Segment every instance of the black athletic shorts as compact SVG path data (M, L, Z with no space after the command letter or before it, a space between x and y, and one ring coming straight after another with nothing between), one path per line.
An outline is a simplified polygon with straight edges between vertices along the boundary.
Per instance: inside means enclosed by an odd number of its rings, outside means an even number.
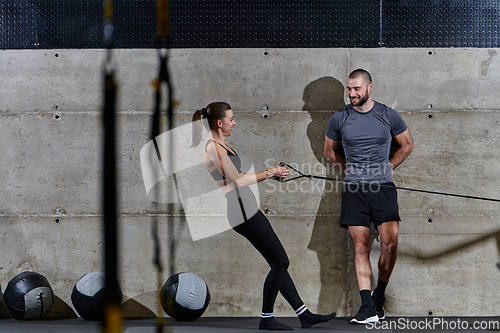
M380 184L376 183L355 184L357 183L345 183L342 190L341 213L339 222L342 227L346 228L350 225L357 225L369 227L371 222L377 227L384 222L393 221L400 221L397 198L397 191L393 182Z

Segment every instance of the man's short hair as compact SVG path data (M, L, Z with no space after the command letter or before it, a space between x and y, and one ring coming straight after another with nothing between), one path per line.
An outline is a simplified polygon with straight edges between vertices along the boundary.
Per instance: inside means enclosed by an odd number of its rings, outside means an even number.
M363 76L364 80L368 82L368 83L372 83L372 79L371 76L368 71L367 71L363 69L356 69L350 73L349 78L352 79L356 78L360 76Z

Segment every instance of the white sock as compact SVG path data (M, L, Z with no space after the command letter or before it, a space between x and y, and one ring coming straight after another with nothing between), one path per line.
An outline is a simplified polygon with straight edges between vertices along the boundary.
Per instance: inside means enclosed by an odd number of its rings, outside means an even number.
M303 305L296 310L295 311L297 315L300 315L304 313L307 309L308 308L304 305Z
M270 318L274 317L274 314L272 313L262 313L261 319L262 318Z

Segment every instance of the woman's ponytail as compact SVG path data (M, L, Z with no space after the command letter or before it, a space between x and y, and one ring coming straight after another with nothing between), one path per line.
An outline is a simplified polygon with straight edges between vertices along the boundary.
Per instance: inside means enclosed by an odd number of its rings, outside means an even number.
M192 143L191 147L197 147L200 143L202 139L202 117L203 113L202 110L197 110L194 114L192 118Z

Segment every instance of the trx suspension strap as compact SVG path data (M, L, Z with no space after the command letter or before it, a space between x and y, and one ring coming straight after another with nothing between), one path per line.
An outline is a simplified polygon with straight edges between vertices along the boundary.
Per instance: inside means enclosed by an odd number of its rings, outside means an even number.
M403 187L386 185L382 184L378 184L378 186L384 187L390 187L402 190L412 191L440 195L449 196L487 201L500 202L500 199L491 198L474 196L442 192L425 190ZM302 178L307 178L311 180L314 179L319 179L340 182L347 184L358 184L355 182L351 182L345 181L341 179L336 178L332 178L307 174L301 172L295 168L284 162L280 162L279 165L281 166L285 166L299 174L298 176L280 181L282 182L286 182Z
M168 55L168 48L163 53L160 47L160 43L168 38L169 34L169 0L157 0L157 36L159 60L160 65L158 76L154 83L155 93L155 104L151 136L160 165L163 169L163 164L160 150L156 138L160 133L162 94L162 85L165 85L167 92L167 98L166 102L167 108L167 131L169 131L171 148L170 146L171 156L168 156L170 170L173 170L173 131L170 131L173 127L172 88L170 82L167 63ZM154 213L152 224L152 235L154 246L154 257L153 261L157 271L157 289L160 299L163 299L163 295L161 295L163 268L161 260L160 241L158 231L158 216ZM169 250L170 254L169 269L169 276L174 273L174 253L175 247L173 233L174 224L172 212L168 212L167 234L170 245ZM157 310L158 314L157 321L157 333L163 333L163 319L161 302L157 302L158 305ZM167 193L169 199L173 199L173 184L167 183ZM157 196L159 199L160 187L156 186ZM159 204L156 202L156 210L159 211ZM163 174L167 175L166 170L162 170ZM167 200L167 202L172 202L173 200Z
M104 146L103 199L104 231L104 255L105 277L105 309L103 325L103 331L107 333L117 333L122 332L122 320L123 316L120 306L121 298L118 285L117 230L117 211L116 172L115 167L116 163L115 146L115 108L116 96L115 69L112 60L112 48L114 47L113 4L113 0L104 0L103 8L104 24L104 45L106 49L106 56L103 69L104 75L104 105L103 112L104 134Z

